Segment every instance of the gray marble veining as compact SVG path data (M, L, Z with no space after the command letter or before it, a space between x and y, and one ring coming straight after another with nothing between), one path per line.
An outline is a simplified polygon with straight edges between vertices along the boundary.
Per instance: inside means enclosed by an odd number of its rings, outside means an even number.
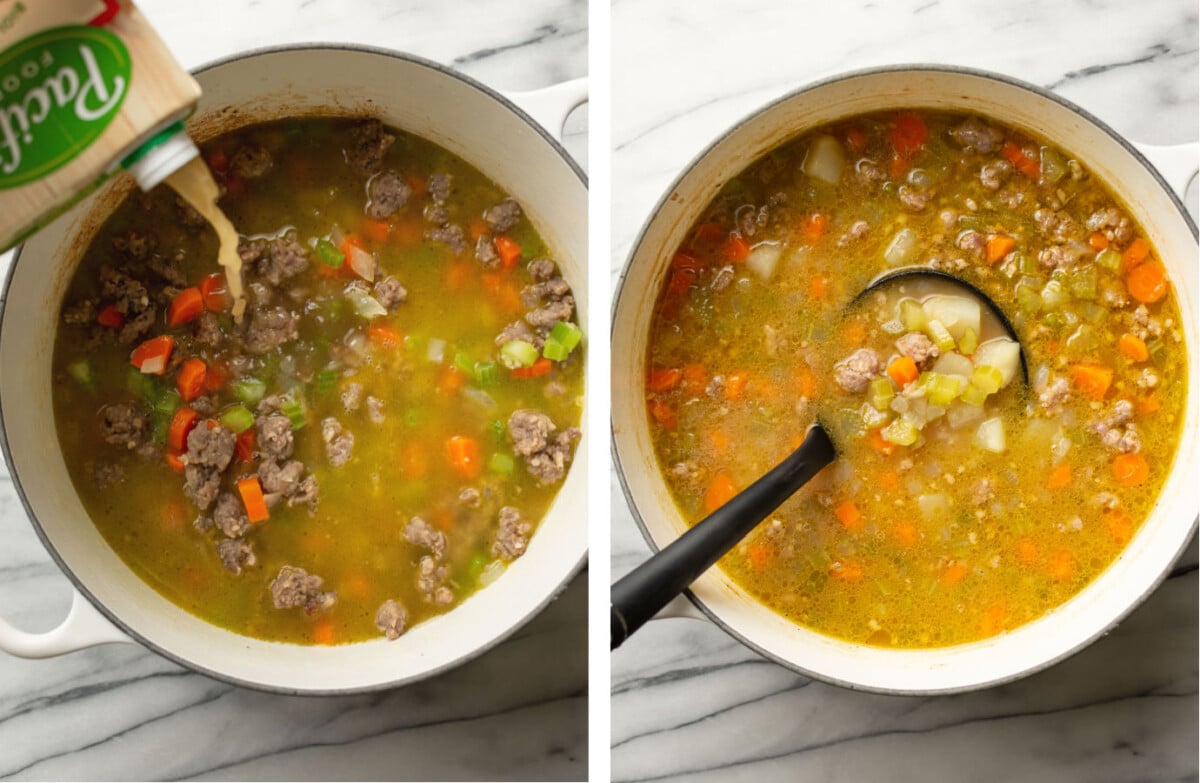
M1166 583L1117 629L1084 652L1044 672L1002 688L952 697L906 698L857 693L815 682L761 658L709 623L678 619L651 623L613 655L612 780L896 782L969 781L1180 781L1197 779L1197 552L1194 540ZM1160 145L1198 139L1197 5L1189 0L1158 0L1130 5L1110 0L996 3L959 0L801 3L728 0L719 4L680 4L664 0L619 0L613 3L613 219L612 274L614 282L645 219L675 175L716 136L760 106L817 78L874 65L911 62L958 64L998 71L1053 89L1134 140ZM612 487L614 580L649 555L614 477Z
M336 698L283 697L235 688L189 672L136 646L108 646L45 661L26 661L0 654L0 779L449 779L578 780L587 770L586 572L548 609L504 644L477 660L425 683L377 694ZM568 0L539 0L505 8L480 0L451 5L415 0L385 3L319 0L191 3L148 0L139 4L181 61L190 67L251 48L309 41L340 41L400 49L448 64L500 90L532 90L587 73L587 3ZM5 468L0 471L0 614L23 629L48 630L65 616L70 589L29 526ZM566 146L578 160L586 160L587 112L576 111L567 125ZM8 258L0 254L0 272L7 269Z

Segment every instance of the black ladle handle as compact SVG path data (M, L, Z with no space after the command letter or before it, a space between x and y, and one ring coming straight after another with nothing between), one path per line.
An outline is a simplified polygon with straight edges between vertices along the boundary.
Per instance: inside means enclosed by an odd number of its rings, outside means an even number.
M835 458L835 449L825 429L817 423L810 430L800 446L766 474L612 586L610 616L611 649L615 649L733 547L764 519Z

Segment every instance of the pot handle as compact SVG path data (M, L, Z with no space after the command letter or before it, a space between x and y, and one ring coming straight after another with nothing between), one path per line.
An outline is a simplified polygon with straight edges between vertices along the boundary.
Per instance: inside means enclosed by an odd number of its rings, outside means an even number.
M1174 192L1183 200L1185 196L1188 186L1200 170L1200 142L1189 142L1181 144L1164 146L1134 143L1135 148L1152 163Z
M588 78L582 77L532 91L506 93L506 96L561 142L564 123L571 111L588 101Z
M52 630L42 633L31 633L19 630L0 618L0 650L22 658L38 659L52 657L103 644L114 643L135 643L132 639L117 628L77 591L73 591L71 607L65 620Z
M650 619L652 621L675 618L681 618L708 621L708 619L684 593L675 597Z

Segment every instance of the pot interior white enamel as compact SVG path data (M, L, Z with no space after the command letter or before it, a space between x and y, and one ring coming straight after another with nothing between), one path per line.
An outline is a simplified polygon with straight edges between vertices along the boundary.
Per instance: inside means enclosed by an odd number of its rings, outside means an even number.
M47 544L65 570L102 611L146 644L185 664L232 681L288 692L342 692L398 684L431 675L485 650L526 621L559 592L581 565L586 549L586 473L587 433L557 498L525 554L490 588L482 590L451 612L415 627L395 642L380 641L333 647L307 647L258 641L214 627L168 602L126 568L89 520L74 491L57 444L50 396L52 347L62 296L82 248L129 183L116 183L70 211L23 248L12 273L0 330L0 407L13 473ZM247 124L281 117L318 114L369 114L438 143L468 161L517 198L550 248L576 295L581 323L587 321L587 191L582 176L559 147L511 106L480 86L430 64L373 51L322 48L282 50L251 55L213 66L198 75L205 94L189 129L200 140Z
M615 449L627 497L653 547L660 548L679 535L686 526L661 477L655 459L642 387L648 335L655 301L674 253L692 223L725 182L765 152L806 130L854 115L899 108L923 108L980 113L1051 140L1075 154L1122 198L1152 239L1170 271L1181 308L1189 360L1189 394L1179 450L1157 506L1120 558L1087 588L1053 612L1010 633L972 644L933 650L894 650L850 644L797 626L752 599L718 568L711 569L691 587L692 597L711 618L749 646L780 662L830 682L883 692L926 693L965 690L1007 681L1037 670L1076 651L1109 629L1160 582L1192 534L1200 501L1195 478L1200 470L1200 389L1200 309L1195 230L1170 192L1126 143L1072 106L1010 81L980 73L921 68L858 73L790 95L744 121L702 154L665 195L636 245L625 270L614 307L612 413Z

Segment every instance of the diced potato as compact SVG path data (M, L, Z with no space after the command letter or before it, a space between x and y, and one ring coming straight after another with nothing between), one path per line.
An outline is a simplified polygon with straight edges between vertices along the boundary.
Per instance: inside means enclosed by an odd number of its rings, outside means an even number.
M942 354L932 367L932 371L944 375L958 376L966 380L971 377L974 367L970 359L955 352Z
M782 245L778 242L767 241L756 244L751 250L745 261L747 267L764 280L768 280L773 276L782 252Z
M983 419L984 415L982 406L970 404L961 401L957 401L950 406L947 412L947 420L951 428L956 429L978 422Z
M1004 453L1006 446L1005 434L1002 420L998 417L993 417L982 422L976 430L975 439L976 444L985 450L995 453Z
M912 229L904 228L897 233L884 251L884 256L887 263L892 266L900 266L910 261L915 254L918 246L918 236Z
M981 316L981 307L979 301L971 296L964 296L935 294L928 297L921 303L930 320L940 320L956 341L961 339L968 330L972 330L977 336L980 332Z
M839 182L845 162L845 157L840 142L831 135L820 135L813 141L808 150L801 167L807 176L834 186Z
M1017 375L1020 365L1020 345L1004 336L981 343L972 357L975 367L990 366L999 370L1002 377L1002 385L1007 386Z

